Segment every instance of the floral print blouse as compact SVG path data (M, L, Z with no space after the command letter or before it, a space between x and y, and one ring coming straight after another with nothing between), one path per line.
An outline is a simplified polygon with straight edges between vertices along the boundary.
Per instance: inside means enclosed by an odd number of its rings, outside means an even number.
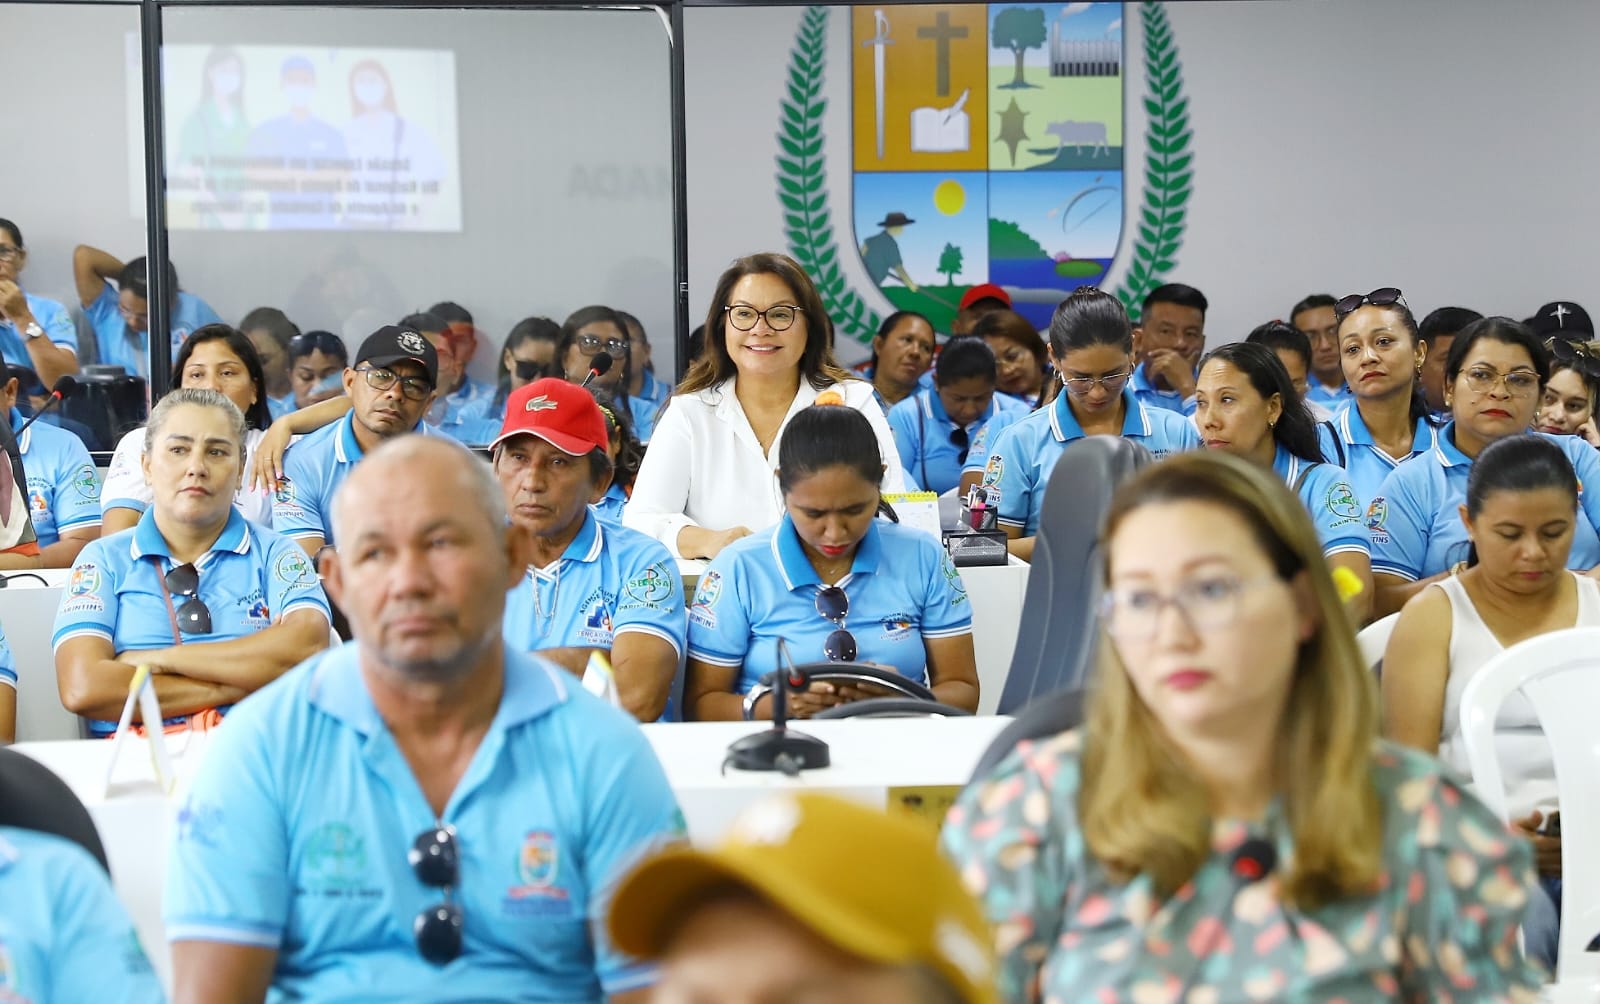
M1081 737L1077 731L1019 745L986 780L971 785L952 808L942 841L996 929L1002 999L1010 1002L1184 1004L1271 1000L1463 1002L1537 1001L1543 974L1518 948L1518 926L1535 881L1531 849L1429 757L1384 743L1375 752L1373 775L1385 809L1381 882L1375 894L1304 911L1286 906L1278 897L1278 873L1293 854L1287 831L1268 820L1249 826L1233 820L1214 823L1211 856L1171 898L1160 903L1144 875L1120 884L1091 857L1075 818L1079 786ZM1272 841L1280 868L1254 884L1242 884L1230 871L1234 852L1251 836Z

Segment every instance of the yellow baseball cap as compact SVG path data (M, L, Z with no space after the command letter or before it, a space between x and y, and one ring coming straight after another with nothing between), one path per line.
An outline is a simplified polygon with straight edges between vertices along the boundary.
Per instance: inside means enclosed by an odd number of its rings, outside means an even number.
M966 891L954 866L939 853L936 834L922 821L823 794L786 794L759 802L742 812L714 851L675 847L641 862L620 884L611 902L608 923L612 941L619 950L642 959L658 959L685 915L711 890L736 885L757 894L834 946L853 956L890 965L923 963L936 971L971 1004L998 1002L993 937L976 900Z

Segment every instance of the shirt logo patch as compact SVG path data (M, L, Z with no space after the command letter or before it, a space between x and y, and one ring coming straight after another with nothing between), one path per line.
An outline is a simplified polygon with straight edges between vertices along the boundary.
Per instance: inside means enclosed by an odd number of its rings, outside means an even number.
M81 498L88 500L98 500L101 496L101 486L92 465L82 465L75 473L72 483Z
M0 939L0 1002L9 1002L14 1000L21 1004L29 1004L29 999L16 996L11 992L11 988L19 987L21 979L14 964L11 953L3 939Z
M247 608L243 621L244 626L248 628L263 628L270 625L271 621L270 609L268 605L260 591L255 591L242 600L240 604Z
M1385 498L1380 496L1373 499L1366 511L1366 526L1371 536L1373 543L1389 543L1390 535L1384 528L1387 515L1387 504Z
M1359 522L1362 517L1362 511L1350 485L1343 481L1337 481L1329 488L1324 501L1328 512L1339 520L1336 526Z
M94 564L88 562L73 569L68 586L68 594L72 597L82 597L98 591L100 586L100 574Z
M558 403L549 399L547 395L540 395L529 400L525 406L525 411L530 412L538 412L548 410L558 410Z
M898 613L887 618L883 619L881 640L895 642L903 641L910 636L916 627L915 621L911 615L906 613Z
M316 584L316 576L305 554L297 546L293 549L285 552L275 561L275 575L279 580L293 588L307 589Z
M368 859L363 836L354 828L344 823L330 822L315 829L302 850L302 882L307 891L327 895L343 895L361 885L368 866Z
M191 841L207 847L216 847L221 834L223 819L221 809L214 805L199 802L191 796L182 806L177 816L177 841L181 843Z
M676 573L670 573L660 564L652 564L637 577L626 581L626 591L630 597L650 607L658 608L673 596Z
M942 562L942 571L946 580L954 594L951 602L953 606L959 606L969 602L969 597L963 580L960 575L959 571L946 554Z
M517 877L522 886L543 889L554 883L558 864L558 844L554 835L550 831L536 830L526 834L517 861Z
M503 907L507 915L521 917L566 917L572 915L574 908L567 891L556 884L560 866L559 842L555 834L547 830L532 830L527 833L517 855L515 866L516 883L507 889Z
M689 612L691 620L709 629L716 629L717 617L714 609L720 599L722 588L722 576L717 570L706 572L700 579L693 603Z
M579 608L583 619L583 626L579 631L579 638L582 642L607 648L613 643L611 605L601 590L595 589Z
M1003 476L1004 470L1004 459L998 455L993 455L988 460L985 467L983 482L985 486L997 484ZM991 503L996 499L991 497Z

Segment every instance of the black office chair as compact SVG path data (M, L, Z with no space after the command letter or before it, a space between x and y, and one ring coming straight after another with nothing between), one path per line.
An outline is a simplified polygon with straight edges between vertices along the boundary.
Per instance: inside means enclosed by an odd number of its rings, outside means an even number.
M109 873L108 860L91 815L69 787L45 766L26 756L11 750L0 749L0 825L51 834L80 845Z
M1154 459L1143 446L1122 437L1092 436L1072 442L1064 449L1046 487L1016 645L997 709L1000 715L1015 715L1041 695L1082 688L1095 654L1100 587L1098 541L1101 525L1117 485Z

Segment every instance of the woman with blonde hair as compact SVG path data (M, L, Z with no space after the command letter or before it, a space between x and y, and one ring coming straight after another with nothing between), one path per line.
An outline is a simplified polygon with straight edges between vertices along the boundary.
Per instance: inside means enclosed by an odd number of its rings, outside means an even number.
M1305 508L1272 471L1219 451L1178 455L1147 469L1118 491L1103 535L1106 637L1083 728L1019 745L990 775L966 790L947 820L943 841L996 928L1005 1000L1465 999L1534 1001L1541 975L1518 951L1517 930L1535 883L1530 849L1428 757L1378 741L1378 703Z

